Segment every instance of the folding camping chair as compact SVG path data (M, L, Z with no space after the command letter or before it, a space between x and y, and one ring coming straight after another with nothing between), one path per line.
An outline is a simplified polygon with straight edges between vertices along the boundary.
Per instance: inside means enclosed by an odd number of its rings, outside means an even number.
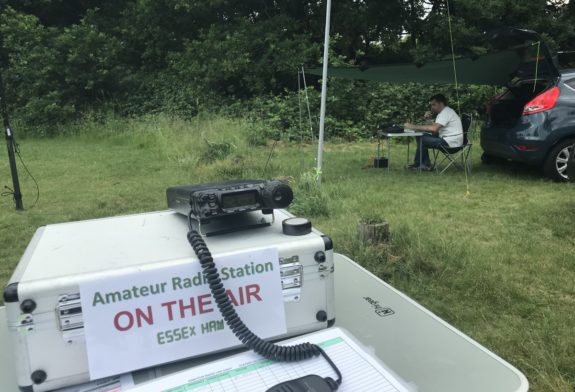
M433 148L433 154L434 158L433 162L433 166L438 173L443 173L452 165L466 171L471 171L471 151L473 143L473 139L472 114L463 114L461 119L463 131L463 145L460 147L452 147L440 146L436 148ZM447 161L447 164L440 172L438 167ZM438 165L437 162L440 154L442 154L442 158Z

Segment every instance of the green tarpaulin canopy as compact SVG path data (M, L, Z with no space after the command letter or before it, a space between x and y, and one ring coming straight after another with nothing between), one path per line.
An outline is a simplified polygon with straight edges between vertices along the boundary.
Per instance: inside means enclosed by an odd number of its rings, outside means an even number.
M412 64L398 64L368 67L367 69L358 67L329 67L328 76L350 79L369 80L394 83L454 84L453 60L444 61L432 62L419 66ZM506 85L513 77L521 65L520 55L516 51L510 50L483 55L473 58L460 58L455 60L458 82L464 84L499 85ZM322 68L315 68L307 71L312 74L322 76Z

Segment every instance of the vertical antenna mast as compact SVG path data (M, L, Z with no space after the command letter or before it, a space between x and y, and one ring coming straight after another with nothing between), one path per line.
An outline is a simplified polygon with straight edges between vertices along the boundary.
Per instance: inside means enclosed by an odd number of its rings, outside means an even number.
M2 77L1 67L0 69L0 110L3 120L3 124L7 146L10 168L13 185L13 196L15 203L16 210L23 210L22 196L20 188L15 157L14 139L12 131L10 127L7 109L5 99L5 92Z

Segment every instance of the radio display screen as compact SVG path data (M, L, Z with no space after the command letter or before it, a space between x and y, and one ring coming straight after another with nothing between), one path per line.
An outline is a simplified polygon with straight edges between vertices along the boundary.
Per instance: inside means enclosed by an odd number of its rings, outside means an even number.
M222 195L222 205L223 209L228 209L240 207L244 206L248 206L257 204L257 191L246 191L248 192L232 193Z

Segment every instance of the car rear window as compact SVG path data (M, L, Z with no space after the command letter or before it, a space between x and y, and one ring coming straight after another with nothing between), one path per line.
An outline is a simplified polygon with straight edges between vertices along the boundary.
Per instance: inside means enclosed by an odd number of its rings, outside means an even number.
M566 84L570 87L574 89L575 89L575 78L570 80L569 80L564 83Z

